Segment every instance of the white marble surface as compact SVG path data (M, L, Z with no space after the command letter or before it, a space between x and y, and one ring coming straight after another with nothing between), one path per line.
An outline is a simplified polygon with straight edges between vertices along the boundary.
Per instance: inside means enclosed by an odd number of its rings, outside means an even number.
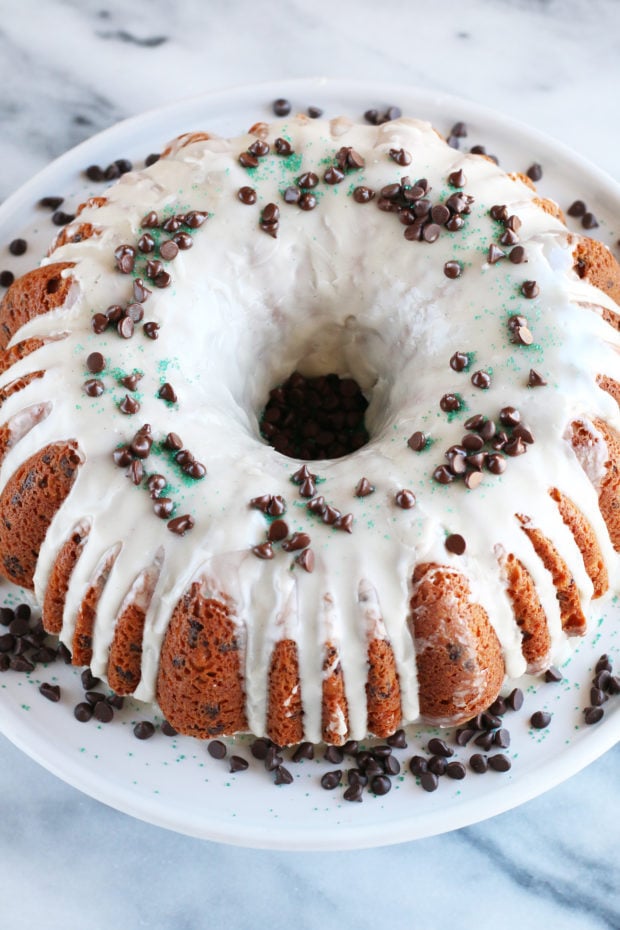
M393 0L380 6L370 0L304 3L192 0L176 4L168 0L20 0L19 5L3 0L0 30L0 164L0 199L67 148L124 117L187 95L247 82L317 75L417 84L493 106L564 141L620 180L620 123L615 112L620 94L620 4L615 0L449 0L432 4ZM512 930L537 925L583 930L620 927L619 791L620 746L570 781L513 812L451 834L391 848L333 855L247 851L187 838L133 820L83 796L54 778L0 737L0 926L15 930L41 923L51 930L85 926L118 930L217 927L308 928L441 925Z

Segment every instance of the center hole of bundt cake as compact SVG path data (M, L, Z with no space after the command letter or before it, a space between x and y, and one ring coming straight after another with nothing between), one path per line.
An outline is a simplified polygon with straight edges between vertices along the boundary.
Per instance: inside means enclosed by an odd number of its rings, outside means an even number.
M354 452L370 440L364 419L368 402L356 380L333 373L308 378L295 370L285 381L273 388L260 417L260 432L273 448L282 454L296 459L309 460L338 458Z

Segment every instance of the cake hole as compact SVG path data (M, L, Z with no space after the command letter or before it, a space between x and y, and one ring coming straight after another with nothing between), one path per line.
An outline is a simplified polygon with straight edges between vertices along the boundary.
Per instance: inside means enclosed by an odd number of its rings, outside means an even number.
M271 390L266 404L260 417L260 433L275 450L292 458L304 460L331 459L349 455L369 442L369 434L364 421L368 402L355 379L332 373L315 377L306 377L295 370L286 380Z

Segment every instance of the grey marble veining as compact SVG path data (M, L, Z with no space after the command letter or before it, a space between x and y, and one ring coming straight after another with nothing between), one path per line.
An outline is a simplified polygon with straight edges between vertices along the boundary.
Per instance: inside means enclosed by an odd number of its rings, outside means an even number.
M0 200L65 149L123 118L180 97L238 84L316 75L399 82L451 93L497 108L562 140L619 179L620 5L616 0L446 0L435 4L396 0L380 5L367 0L263 2L244 0L135 0L131 4L118 0L0 0ZM91 930L238 928L394 927L443 926L515 930L533 926L561 927L565 930L617 930L620 926L619 746L569 781L519 809L452 834L385 849L333 854L272 853L230 848L169 833L127 817L85 797L53 777L0 737L0 927L15 930L40 924L51 930L86 926Z

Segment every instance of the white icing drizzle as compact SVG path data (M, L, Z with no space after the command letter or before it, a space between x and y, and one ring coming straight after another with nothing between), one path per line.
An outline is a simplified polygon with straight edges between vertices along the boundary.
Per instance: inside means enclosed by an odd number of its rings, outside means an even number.
M449 149L428 124L404 118L376 127L298 117L265 128L272 152L250 173L237 160L254 136L172 144L171 153L146 170L126 175L106 193L106 205L84 209L78 220L98 227L98 237L58 247L47 261L76 262L66 305L26 323L12 341L41 336L48 342L5 372L4 385L35 370L47 372L5 401L3 417L22 438L10 449L0 471L1 488L21 463L47 443L76 440L84 457L73 489L53 520L40 552L34 584L41 601L56 554L76 524L91 527L67 591L62 638L69 646L83 594L109 560L114 561L96 613L93 671L103 675L117 615L145 578L149 579L141 680L136 697L154 700L159 651L173 609L196 579L206 596L223 597L240 632L249 725L256 734L264 733L268 699L267 672L274 645L286 636L297 641L306 739L320 740L324 643L336 645L345 680L351 738L366 734L365 689L369 635L390 640L400 679L404 723L416 720L419 712L414 650L408 623L413 569L422 561L450 566L468 576L473 598L485 608L503 646L508 674L519 675L526 668L497 555L513 552L534 578L550 626L553 661L566 653L554 586L514 514L522 513L553 540L577 582L585 608L593 591L579 551L547 491L554 486L577 503L590 521L614 579L618 561L597 506L596 484L604 471L604 449L595 445L583 471L566 435L572 421L602 418L620 430L618 406L595 382L596 375L616 373L620 337L589 307L619 310L612 300L575 274L567 228L536 206L534 193L486 159ZM372 441L349 457L310 464L323 480L316 491L355 520L352 536L326 526L308 512L290 477L299 464L274 452L260 437L258 419L270 390L296 369L309 376L332 371L355 378L370 399L366 420ZM162 326L158 342L137 333L125 342L111 329L96 337L90 318L111 304L131 302L131 278L114 271L113 249L138 239L142 217L152 209L161 216L206 209L211 218L194 236L194 246L169 263L172 287L151 292L144 315ZM432 202L449 197L448 175L462 167L475 202L464 228L431 244L406 241L398 217L353 201L351 190L362 183L376 190L407 175L430 180ZM430 478L447 448L461 440L467 415L480 412L495 419L506 404L518 408L536 440L500 477L488 474L475 492L458 483L443 487ZM178 514L191 513L197 525L181 539L154 516L150 497L112 464L112 449L129 440L143 423L150 423L156 440L173 430L209 472L201 482L182 478L169 457L153 454L145 461L147 473L160 472L169 479ZM290 530L310 533L317 567L309 575L277 546L273 561L257 560L250 547L265 540L266 518L247 504L265 493L285 496ZM305 170L321 176L338 147L350 144L367 162L337 186L318 185L318 207L309 213L284 203L280 192ZM523 221L519 233L528 264L487 263L487 249L500 234L487 213L492 204L504 204ZM87 354L97 349L107 360L104 395L91 399L82 392ZM137 369L145 373L138 387L140 413L125 417L116 406L125 393L117 379ZM527 316L535 341L529 348L510 343L506 322L515 312ZM280 228L276 239L259 230L260 210L270 201L280 206ZM458 392L469 410L451 418L439 409L439 398L446 392ZM456 349L476 356L468 372L454 373L448 361ZM406 441L416 429L429 433L434 443L422 453L412 452ZM447 533L462 533L468 548L460 558L444 548ZM173 410L156 396L161 382L171 381L179 397ZM474 389L469 377L476 368L493 372L489 391ZM415 509L395 507L394 494L404 487L417 494ZM276 137L289 138L295 155L285 159L272 154ZM356 499L354 488L363 474L377 487L374 495ZM537 280L541 296L527 301L518 291L524 279ZM257 205L242 205L236 191L247 184L257 189ZM402 147L413 156L405 170L390 159L389 149ZM462 276L450 281L442 271L448 259L462 263ZM526 388L529 368L541 371L549 386Z

